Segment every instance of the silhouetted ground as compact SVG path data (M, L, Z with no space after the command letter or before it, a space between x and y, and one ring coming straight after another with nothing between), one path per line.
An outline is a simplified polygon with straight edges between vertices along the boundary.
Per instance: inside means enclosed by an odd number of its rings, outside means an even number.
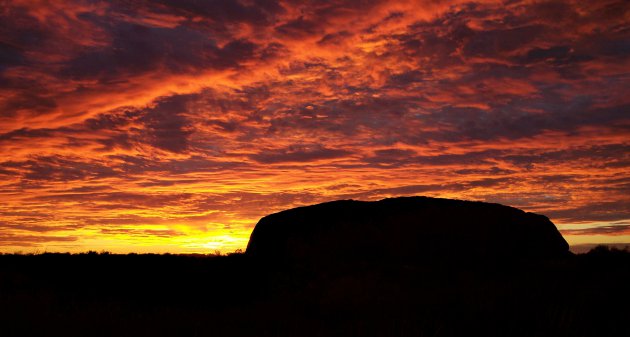
M331 270L316 275L298 266L272 270L256 264L245 255L211 256L78 254L0 255L0 336L340 336L630 336L630 252L598 247L588 253L553 260L472 266L468 264L399 266L386 264Z

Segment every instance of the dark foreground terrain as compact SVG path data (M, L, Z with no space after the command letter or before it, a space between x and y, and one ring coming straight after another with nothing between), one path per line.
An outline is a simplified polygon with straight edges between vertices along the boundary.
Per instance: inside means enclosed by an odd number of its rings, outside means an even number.
M589 253L535 262L476 264L451 262L447 265L427 263L413 266L380 264L346 269L331 268L316 274L298 266L271 266L242 254L211 256L82 254L0 255L0 336L343 336L630 336L630 252L597 247Z

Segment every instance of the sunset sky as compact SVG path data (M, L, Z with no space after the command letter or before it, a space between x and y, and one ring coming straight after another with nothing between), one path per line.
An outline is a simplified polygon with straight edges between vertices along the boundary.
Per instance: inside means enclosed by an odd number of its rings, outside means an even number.
M421 0L417 1L276 1L272 0L36 1L0 1L0 252L24 252L105 250L115 252L229 252L244 248L259 217L284 209L338 199L375 200L392 196L419 195L497 202L546 215L557 225L569 243L630 243L630 2L622 0L494 1Z

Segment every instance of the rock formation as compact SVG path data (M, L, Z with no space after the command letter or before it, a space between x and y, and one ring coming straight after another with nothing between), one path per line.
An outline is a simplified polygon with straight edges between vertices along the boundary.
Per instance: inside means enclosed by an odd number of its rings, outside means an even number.
M340 265L353 265L369 263L406 264L463 261L469 262L508 261L561 257L569 254L568 245L555 226L547 217L498 204L423 197L400 197L371 202L348 200L335 201L287 210L266 216L259 221L252 234L246 251L249 256L267 261L309 266Z

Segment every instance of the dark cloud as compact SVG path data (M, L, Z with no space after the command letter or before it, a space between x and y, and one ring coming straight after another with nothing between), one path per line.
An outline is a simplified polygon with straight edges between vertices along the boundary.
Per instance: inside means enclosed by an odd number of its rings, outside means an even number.
M276 58L284 58L288 57L289 53L288 49L284 44L273 42L268 44L263 47L257 49L254 58L263 61L269 61Z
M363 199L373 197L379 197L383 195L405 196L418 195L422 195L428 193L440 193L464 191L476 187L490 187L511 182L511 178L486 178L484 179L467 182L449 182L441 184L419 184L395 187L391 188L379 188L368 192L364 192L344 197L348 197L356 199Z
M453 64L461 63L462 59L457 55L456 51L463 46L464 39L468 36L474 33L462 23L453 26L440 17L432 22L425 22L413 25L408 33L395 36L404 55L411 58L416 61L428 62L431 66L426 69L430 72L436 68L440 69ZM393 57L397 57L399 52L394 49L389 52Z
M494 166L487 169L460 169L453 171L457 174L464 175L489 175L493 176L500 175L512 174L516 173L516 171L507 169L504 169Z
M14 130L0 135L0 141L8 141L13 139L26 138L44 138L49 137L53 135L53 130L47 129L36 129L22 128L20 129Z
M19 175L25 184L39 184L47 182L60 181L68 181L94 179L99 179L117 176L119 172L103 163L78 161L60 156L41 156L25 161L8 161L0 163L0 167L10 168L14 174Z
M630 202L623 200L599 201L590 202L586 205L578 207L558 210L549 210L546 215L552 218L560 219L571 222L598 221L618 221L630 219Z
M630 225L626 224L616 224L614 225L609 225L579 229L567 229L560 231L564 234L573 235L622 235L630 233Z
M243 61L251 59L259 46L246 39L234 39L221 47L208 33L188 26L180 25L173 27L156 27L126 22L112 22L106 18L85 13L82 18L101 27L110 35L111 43L105 46L97 46L88 48L79 55L71 60L67 61L61 71L60 76L75 79L97 79L104 83L120 80L132 76L158 70L181 74L213 69L219 70L238 66Z
M532 102L526 103L519 100L512 101L504 105L498 105L489 109L483 109L471 107L458 107L446 106L421 118L432 122L451 126L443 131L432 132L426 135L432 139L450 141L470 140L471 139L488 141L499 138L519 139L534 136L548 130L573 131L581 127L613 125L617 122L621 122L625 120L624 114L630 107L625 105L605 107L594 107L592 101L587 97L577 96L568 101L560 101L556 98L545 101ZM532 114L528 112L532 109L544 109L545 114Z
M410 162L410 159L416 156L416 152L412 150L404 149L384 149L374 151L374 155L370 157L364 159L364 161L371 163L382 164L391 164L398 165L402 164L406 162Z
M92 118L87 119L84 123L86 128L90 131L111 130L115 130L128 125L138 118L140 114L139 111L132 109L126 109L122 108L107 114L100 114Z
M479 180L467 182L447 182L440 184L417 184L401 186L389 188L376 188L369 191L341 195L340 198L345 199L357 199L361 200L378 198L384 196L401 196L424 195L428 193L434 195L437 193L449 193L465 191L475 187L490 187L511 182L511 178L487 178Z
M63 193L31 198L34 200L59 201L70 201L79 199L83 202L103 202L122 205L133 205L134 208L148 208L178 203L187 201L193 197L190 193L170 193L154 194L150 195L141 193L127 192L120 192L115 190L111 190L106 192L80 193Z
M309 37L317 35L323 31L320 25L322 23L300 17L296 19L281 25L275 28L276 32L285 36L296 39Z
M210 38L201 32L183 27L168 28L156 27L149 27L131 23L105 21L104 18L86 15L85 20L92 20L102 25L111 35L111 44L104 47L94 47L75 58L67 62L61 73L62 76L78 79L87 78L96 78L105 81L116 78L122 75L129 76L153 70L161 66L175 72L187 72L207 66L211 66L211 60L218 57L220 50Z
M540 163L558 163L577 162L584 159L586 161L579 166L591 166L604 167L609 166L614 167L617 162L625 162L630 159L630 146L623 144L606 145L583 147L573 148L529 154L510 154L502 156L500 158L516 165L525 167Z
M24 235L12 234L0 233L0 242L4 246L36 247L41 243L58 242L73 242L79 239L77 236L60 236L38 235Z
M568 46L555 46L547 48L542 48L536 47L528 51L524 57L520 61L526 64L531 64L539 62L544 62L557 64L559 65L568 63L572 61L587 61L591 58L587 57L574 57L572 49Z
M16 111L28 111L32 114L42 114L50 111L58 107L58 105L54 99L50 97L46 97L44 94L35 92L21 92L10 97L4 100L0 101L0 116L14 116Z
M44 216L35 218L23 217L19 217L20 225L10 225L0 226L3 230L17 230L22 231L33 232L39 235L43 233L68 230L74 230L79 227L76 225L57 226L53 227L43 224L38 224L35 222L43 223L47 221L51 220L50 217Z
M235 161L217 161L207 157L194 156L184 159L172 159L161 161L154 160L148 157L142 156L112 155L107 158L112 161L112 166L124 173L130 175L156 174L158 175L165 174L169 176L209 172L228 171L240 168L245 168L246 163ZM165 182L166 187L171 182Z
M0 17L3 17L0 21L0 74L9 68L29 64L29 59L26 52L36 48L52 37L36 18L29 13L28 9L20 6L9 6L4 4L0 9Z
M509 177L502 177L500 178L486 178L467 182L464 184L470 188L479 187L489 187L508 186L518 181L518 179Z
M205 1L189 0L159 0L155 1L147 2L146 6L151 7L160 4L156 10L166 13L176 13L183 16L191 18L198 16L202 16L220 24L232 24L241 22L245 22L256 25L263 25L272 22L273 17L285 11L278 1L270 0L254 0L246 4L242 1L222 0Z
M0 42L0 73L7 68L18 65L23 64L25 58L21 52L17 47L4 43Z
M22 128L0 135L0 142L23 138L38 138L65 137L69 147L81 147L96 143L101 145L100 151L110 151L114 149L130 149L140 146L149 146L172 152L185 152L189 146L189 137L193 131L193 127L186 117L189 103L194 101L199 96L194 95L178 95L159 98L149 107L143 109L133 108L122 108L87 119L83 123L55 129L34 129ZM94 133L100 136L94 139Z
M386 188L380 188L369 191L341 195L339 199L356 199L360 200L371 199L386 196L401 196L422 195L426 193L447 192L461 191L466 188L464 184L456 183L446 183L444 184L418 184Z
M146 110L144 115L139 120L145 124L145 131L148 136L148 142L155 147L172 152L182 152L187 150L189 143L188 139L192 131L192 127L185 116L187 110L187 103L196 95L180 95L159 99L154 107Z
M250 158L258 162L266 164L286 163L293 162L308 162L326 159L334 159L349 156L351 152L344 150L327 148L320 145L296 145L287 148L279 149L269 149L250 156Z
M392 165L396 167L407 165L447 166L487 165L491 164L491 159L495 158L502 152L497 150L474 151L462 154L447 154L425 155L419 155L414 151L410 150L390 149L385 150L376 150L373 156L362 159L367 163L381 165Z
M501 29L481 31L474 32L466 43L463 50L466 56L487 57L502 57L505 53L509 53L530 43L540 37L546 30L544 26L538 25L525 26L506 29Z
M435 165L443 165L464 166L469 165L492 164L491 159L495 158L503 151L493 150L485 150L483 151L473 151L462 154L443 154L431 156L418 156L413 159L416 163Z
M308 191L286 192L282 191L269 193L262 192L258 193L239 191L232 192L209 195L195 203L194 211L202 212L211 209L220 209L226 212L238 212L244 216L256 218L262 214L266 214L286 209L286 205L298 206L302 206L314 203L322 196Z
M317 43L321 45L333 45L338 44L342 42L353 35L349 32L344 30L345 31L341 31L334 33L324 35Z

